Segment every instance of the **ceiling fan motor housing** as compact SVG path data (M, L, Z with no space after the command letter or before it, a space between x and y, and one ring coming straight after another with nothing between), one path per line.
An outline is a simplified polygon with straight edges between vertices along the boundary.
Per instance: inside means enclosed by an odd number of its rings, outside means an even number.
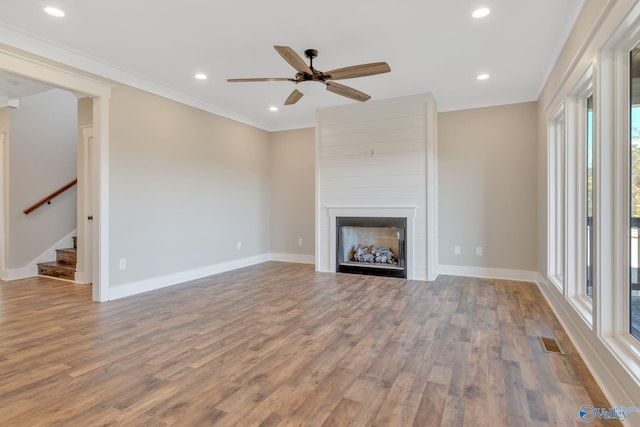
M317 70L313 68L313 59L318 56L318 51L315 49L306 49L304 52L306 57L309 58L310 62L309 68L314 72L311 74L304 72L300 72L296 74L296 79L297 83L304 81L317 81L326 84L326 78L322 72Z
M313 74L303 73L297 73L295 77L296 83L299 83L305 81L315 81L326 84L326 78L323 74L323 73L318 71L314 69Z

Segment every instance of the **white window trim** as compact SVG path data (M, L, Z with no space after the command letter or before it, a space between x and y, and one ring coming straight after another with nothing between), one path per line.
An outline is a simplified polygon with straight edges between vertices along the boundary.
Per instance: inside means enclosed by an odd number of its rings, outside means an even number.
M548 189L547 193L548 197L548 249L547 276L560 293L564 294L565 282L566 236L565 232L566 216L566 199L565 168L566 156L565 149L566 143L565 106L563 101L555 110L548 122L548 160Z
M594 201L594 289L592 309L592 329L581 320L585 317L578 312L575 304L566 296L554 298L551 282L548 278L541 288L596 379L613 405L628 405L630 396L638 395L640 388L640 342L630 334L629 253L628 169L629 163L629 52L640 40L640 0L608 0L597 7L587 8L598 16L592 16L591 28L583 39L575 55L557 81L548 79L552 91L539 100L547 113L554 110L561 102L569 99L589 64L593 65L594 123L593 157L594 171ZM552 240L548 239L547 251L551 251ZM550 169L552 165L548 164L547 177L551 176ZM565 276L565 288L569 280Z
M567 157L566 168L567 222L566 226L567 244L565 296L589 327L593 327L593 299L588 297L586 293L587 244L586 233L586 197L587 185L586 181L587 171L586 161L587 157L587 110L586 101L589 96L594 95L594 117L597 113L595 105L596 97L593 89L594 67L590 63L566 99L567 129ZM596 126L594 120L593 145L596 146ZM594 236L598 221L594 211ZM593 285L595 290L598 283L594 280Z
M607 228L599 231L596 243L598 262L601 267L599 278L603 285L597 289L599 303L597 307L597 335L627 370L636 382L640 384L640 343L630 332L629 248L630 232L629 205L629 153L630 105L629 56L631 49L640 42L640 7L637 3L632 14L635 19L625 21L599 54L598 89L599 95L599 139L604 142L598 145L598 158L594 155L594 164L597 160L601 173L597 181L598 214Z
M628 256L629 228L628 176L629 170L628 140L629 136L629 87L628 80L630 47L618 50L602 51L599 56L598 103L599 114L593 116L598 124L598 140L604 143L594 144L594 167L598 172L598 176L594 183L594 215L598 215L600 227L596 227L594 234L594 264L598 266L594 274L594 281L600 284L594 292L597 297L597 334L602 337L631 336L629 332L629 311L628 284L629 260Z

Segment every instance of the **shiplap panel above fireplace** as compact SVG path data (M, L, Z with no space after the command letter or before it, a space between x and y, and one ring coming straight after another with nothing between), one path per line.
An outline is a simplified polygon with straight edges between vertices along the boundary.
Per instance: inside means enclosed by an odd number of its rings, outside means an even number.
M357 208L360 212L364 209L407 207L415 209L415 224L412 235L413 258L411 262L412 279L433 280L437 274L437 224L435 216L437 209L437 173L436 169L437 151L436 106L434 98L428 94L346 105L319 110L317 114L316 139L317 160L316 171L316 212L316 268L320 271L335 271L335 248L330 247L335 241L330 237L333 230L328 208Z

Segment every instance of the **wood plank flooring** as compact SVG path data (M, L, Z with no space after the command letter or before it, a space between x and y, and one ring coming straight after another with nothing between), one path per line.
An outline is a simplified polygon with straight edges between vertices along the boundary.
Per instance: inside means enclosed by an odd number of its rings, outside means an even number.
M314 272L312 266L271 262L121 300L100 304L90 302L90 286L40 278L0 283L0 419L3 426L82 426L105 425L150 426L475 426L584 426L577 413L583 404L608 409L609 405L534 284L444 276L433 282ZM567 356L543 353L537 336L556 337ZM622 425L611 421L595 421L589 426Z

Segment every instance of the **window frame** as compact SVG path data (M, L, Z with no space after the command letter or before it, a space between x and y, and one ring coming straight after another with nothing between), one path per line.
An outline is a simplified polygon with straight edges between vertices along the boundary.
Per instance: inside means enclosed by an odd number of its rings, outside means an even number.
M594 323L593 312L595 293L595 288L599 285L595 279L595 272L597 268L595 255L593 259L593 298L589 298L586 292L587 288L587 240L586 236L587 222L586 216L587 170L587 99L593 95L593 118L597 113L596 102L597 98L594 84L595 72L595 66L591 61L566 98L567 112L567 185L567 226L566 233L567 255L566 259L567 267L565 294L567 299L587 325L592 328ZM592 147L596 146L596 121L592 119ZM595 207L593 213L594 244L595 248L595 230L599 227ZM597 174L595 160L593 166L594 179ZM595 206L595 187L593 200Z
M563 100L548 121L548 145L547 149L548 159L548 189L547 193L548 199L548 244L547 277L555 286L560 293L564 294L566 265L566 183L565 174L566 152L566 128L565 105Z
M630 396L640 388L640 341L634 338L630 332L630 218L629 203L630 135L630 52L640 41L640 0L609 1L590 10L599 14L581 41L575 54L561 71L548 80L549 90L544 91L539 101L543 103L547 120L556 106L564 101L567 111L567 127L570 134L570 106L585 70L591 65L593 70L593 212L594 224L593 247L593 273L592 328L580 320L585 318L573 299L567 296L570 276L565 277L565 296L554 295L551 279L545 278L542 289L557 313L600 384L606 384L610 392L619 393L617 398ZM552 239L547 239L547 252L553 252ZM551 177L552 163L547 163L547 179ZM551 218L553 205L549 202L547 218ZM566 241L575 246L568 235ZM552 223L546 223L548 233ZM573 218L567 213L569 221Z
M640 19L631 30L617 35L599 52L598 107L602 114L594 115L599 124L599 139L610 143L597 144L597 152L594 144L594 161L599 163L599 176L597 180L597 208L603 227L594 234L594 244L600 268L598 274L601 285L593 292L598 294L597 315L597 335L627 369L636 381L640 383L640 342L630 334L631 319L630 312L630 180L630 113L631 109L630 94L630 50L640 42Z

